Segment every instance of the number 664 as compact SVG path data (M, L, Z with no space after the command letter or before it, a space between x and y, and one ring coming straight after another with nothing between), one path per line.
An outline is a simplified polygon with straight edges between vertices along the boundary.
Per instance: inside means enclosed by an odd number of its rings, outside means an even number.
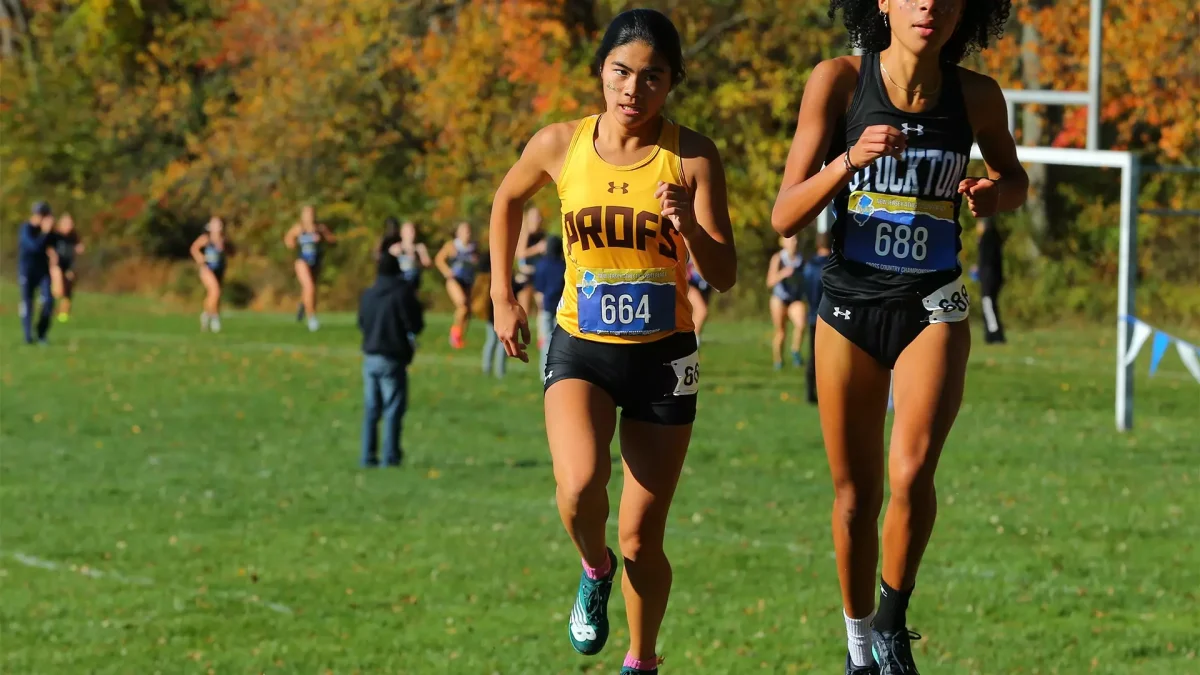
M642 296L635 306L633 297L627 294L623 294L619 296L605 295L601 297L601 319L605 324L612 325L620 324L625 325L633 323L634 319L640 319L648 323L651 318L649 307L649 296Z

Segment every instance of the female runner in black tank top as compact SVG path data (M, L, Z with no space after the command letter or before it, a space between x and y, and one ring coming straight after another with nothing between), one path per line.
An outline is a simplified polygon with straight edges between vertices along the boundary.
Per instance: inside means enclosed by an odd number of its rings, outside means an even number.
M336 244L337 238L324 223L317 222L314 207L308 204L302 207L300 222L295 223L284 235L284 245L291 250L297 250L297 257L294 262L294 271L301 288L301 300L297 309L297 321L307 320L309 331L319 330L319 322L316 316L317 296L317 286L324 246Z
M204 231L193 243L190 249L190 255L196 261L201 281L205 288L206 293L200 318L202 331L221 332L220 303L227 260L232 248L225 232L222 219L214 214L205 226Z
M1008 130L1004 96L994 80L956 66L963 56L1001 35L1010 9L1008 0L832 0L831 15L841 9L852 43L864 49L864 57L839 57L817 64L808 81L800 108L798 124L772 218L775 230L790 237L815 219L825 205L834 202L833 250L824 272L825 295L816 332L816 370L822 428L835 489L833 532L848 635L847 673L916 674L905 613L936 513L934 469L961 402L970 343L965 289L960 282L958 212L963 197L976 218L1021 206L1029 183ZM877 520L882 504L884 468L884 426L891 369L894 373L895 416L890 445L890 500L884 522L881 597L878 615L874 611L874 584L879 547ZM987 164L987 178L965 177L973 137Z
M542 228L543 224L542 214L537 206L528 206L523 215L521 232L518 239L516 255L517 259L517 269L514 287L518 301L525 310L527 317L531 316L536 317L536 338L539 352L550 331L542 296L534 287L533 277L537 260L546 253L546 235Z
M85 251L85 247L75 227L71 213L64 213L58 220L55 227L58 236L54 248L56 255L56 260L51 268L51 275L53 294L57 300L58 320L63 323L69 320L73 298L73 292L77 279L75 264L76 258Z

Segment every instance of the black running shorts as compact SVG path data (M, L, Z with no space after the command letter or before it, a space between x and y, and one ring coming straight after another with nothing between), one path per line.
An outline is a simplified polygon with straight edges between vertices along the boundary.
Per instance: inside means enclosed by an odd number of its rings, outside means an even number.
M822 298L817 315L844 337L884 366L892 370L901 354L925 328L933 323L951 323L966 320L969 313L970 299L965 286L957 280L947 284L925 298L913 302L893 303L885 305L854 305L832 298L827 294Z
M610 344L578 338L556 326L553 331L547 353L546 369L543 375L544 391L560 380L574 379L586 381L606 391L620 409L623 418L663 425L689 425L695 421L699 380L698 350L694 332L676 333L655 342L636 344Z

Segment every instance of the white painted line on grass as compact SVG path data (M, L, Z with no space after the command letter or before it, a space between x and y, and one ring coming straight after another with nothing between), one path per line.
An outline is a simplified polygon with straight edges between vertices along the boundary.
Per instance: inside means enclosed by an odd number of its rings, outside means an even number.
M279 351L300 353L310 356L329 356L351 358L361 356L361 350L352 347L311 344L261 342L230 342L221 337L207 343L197 342L195 337L182 334L88 329L73 330L74 337L156 344L170 343L185 344L197 348L208 347L230 351L253 352L257 353ZM1083 363L1009 354L981 354L972 357L972 365L979 366L997 365L1020 366L1077 373L1086 372L1107 375L1108 363ZM480 369L480 361L474 356L422 353L419 344L413 365L436 365L463 368ZM1191 380L1190 374L1174 371L1163 371L1155 375L1155 379L1178 380ZM513 358L509 367L521 368L526 366Z
M70 572L96 579L106 578L129 585L149 586L156 585L153 579L137 576L128 576L112 571L102 571L86 565L78 565L58 562L19 552L14 552L8 555L15 561L28 567L57 572ZM279 603L263 600L257 595L239 591L214 591L211 596L262 606L276 613L293 615L294 611L289 607Z
M196 342L193 338L178 334L134 332L84 329L73 332L78 337L117 341L125 341L154 344L171 343L185 344L195 348L210 348L231 351L254 352L258 353L279 351L287 353L300 353L309 356L328 356L352 358L361 356L361 350L348 347L334 347L316 344L273 343L265 342L238 342L216 341L206 344ZM423 354L418 351L413 364L443 365L457 367L481 368L478 359L448 355Z
M16 561L27 566L52 571L68 571L92 578L109 578L122 583L137 585L153 585L153 580L145 577L132 577L113 572L104 572L86 565L64 564L19 552L15 552L10 555Z
M277 603L262 600L259 596L239 591L220 591L212 594L218 597L225 598L250 604L257 604L267 608L277 613L290 615L294 614L293 610L288 606Z

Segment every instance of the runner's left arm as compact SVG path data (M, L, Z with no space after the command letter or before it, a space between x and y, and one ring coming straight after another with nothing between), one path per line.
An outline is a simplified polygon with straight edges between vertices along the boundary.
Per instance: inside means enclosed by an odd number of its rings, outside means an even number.
M691 199L691 214L686 213L686 205L680 204L683 229L680 233L684 238L697 270L705 281L719 292L726 292L735 284L737 273L737 260L733 233L729 215L725 173L718 149L710 139L690 130L681 130L680 141L684 177ZM673 210L669 204L665 212ZM689 218L693 227L687 226Z
M1015 210L1024 204L1027 198L1029 185L1028 175L1018 159L1015 142L1008 128L1007 108L1003 94L996 81L987 76L960 69L963 76L964 98L967 102L968 115L988 173L987 178L969 177L960 182L958 191L966 197L967 205L975 217L989 217L998 212Z

